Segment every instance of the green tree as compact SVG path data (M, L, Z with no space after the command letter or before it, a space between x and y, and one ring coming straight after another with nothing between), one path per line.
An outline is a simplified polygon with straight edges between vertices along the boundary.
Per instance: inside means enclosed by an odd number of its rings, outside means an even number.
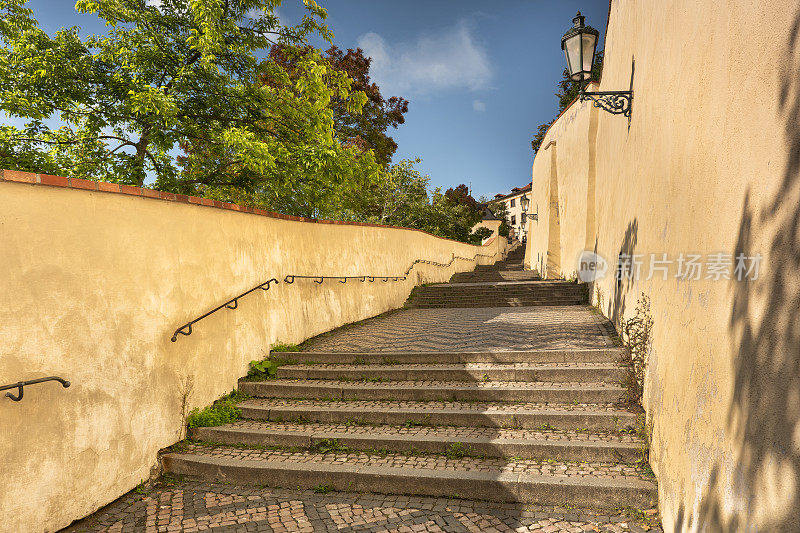
M378 162L383 165L389 164L398 145L387 133L389 127L396 128L405 122L404 114L408 111L408 100L394 95L386 100L381 93L380 88L370 79L369 71L372 59L364 56L362 49L349 49L345 52L333 45L322 56L332 68L346 73L353 82L350 90L363 92L368 98L359 112L353 112L344 100L334 97L331 103L334 116L334 127L340 139L366 150L372 150ZM290 73L294 72L294 55L291 49L278 45L271 48L269 57L282 66Z
M579 95L581 83L572 80L569 76L569 71L565 68L562 74L562 78L558 83L558 90L555 94L559 102L559 114L565 110ZM539 126L531 144L534 153L538 152L549 128L555 120L555 119ZM595 56L592 68L592 80L600 80L602 73L604 51L598 51Z
M429 201L428 190L430 181L428 176L423 176L413 165L420 163L419 159L413 160L403 160L390 166L383 172L372 187L361 192L358 197L360 201L358 211L364 220L375 223L418 228L424 228L429 214Z
M456 240L475 244L479 244L482 239L481 234L472 233L472 229L482 218L482 211L478 203L469 193L469 188L463 183L454 188L450 188L443 195L440 189L435 190L432 196L431 203L435 215L431 217L435 221L432 227L432 233Z
M303 0L306 15L295 27L282 27L274 13L281 0L162 0L157 8L143 0L78 0L75 6L80 12L97 14L110 28L107 35L79 36L78 28L65 28L51 36L39 28L25 0L0 0L0 79L0 111L27 120L25 127L0 126L0 166L142 185L148 175L154 176L156 188L178 192L232 194L257 191L277 205L295 189L310 196L322 195L328 202L374 178L378 168L371 153L341 143L335 133L330 102L335 98L351 112L357 112L368 99L363 92L351 92L351 80L306 45L312 33L330 42L331 35L324 23L327 13L312 0ZM257 53L278 44L297 52L294 79L275 61L257 59ZM183 172L173 154L179 143L203 143L204 153L184 163ZM57 119L63 126L49 126Z
M360 192L358 196L359 201L354 214L355 218L376 223L418 228L438 236L475 244L479 244L485 236L485 232L472 232L472 227L481 220L481 213L474 199L469 195L466 185L460 185L443 193L441 188L430 189L430 179L419 172L415 167L419 160L404 160L392 165L378 175L375 186Z

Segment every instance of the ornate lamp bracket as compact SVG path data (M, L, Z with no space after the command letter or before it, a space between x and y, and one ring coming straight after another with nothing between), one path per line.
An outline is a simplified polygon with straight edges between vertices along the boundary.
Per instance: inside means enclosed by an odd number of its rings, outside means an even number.
M612 114L620 114L628 118L631 118L631 111L633 95L633 91L604 91L588 92L582 90L580 94L580 101L592 100L594 106L604 110Z

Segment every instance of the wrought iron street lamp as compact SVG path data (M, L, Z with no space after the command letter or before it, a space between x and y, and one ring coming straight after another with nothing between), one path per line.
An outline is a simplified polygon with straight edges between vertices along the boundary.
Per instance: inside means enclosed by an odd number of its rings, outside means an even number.
M523 213L528 211L527 210L530 202L530 200L527 196L523 195L520 199L520 203L521 207Z
M626 91L605 91L589 92L584 90L591 79L591 73L599 34L598 30L584 24L585 18L579 11L573 21L573 26L563 36L561 40L561 47L565 54L570 78L580 84L580 101L593 100L594 106L614 114L621 114L630 118L633 94L632 90Z

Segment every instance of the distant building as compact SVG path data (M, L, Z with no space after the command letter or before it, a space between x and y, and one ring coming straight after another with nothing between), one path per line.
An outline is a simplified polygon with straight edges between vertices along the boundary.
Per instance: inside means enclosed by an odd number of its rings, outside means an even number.
M480 204L483 215L482 220L472 228L472 232L481 227L486 227L492 231L492 235L482 240L482 245L497 235L500 226L502 221L496 217L486 205Z
M529 183L522 188L517 187L513 188L510 193L505 195L501 194L496 194L493 201L501 201L505 204L508 214L509 234L509 238L521 240L526 236L527 226L527 215L530 211L531 188L531 184Z

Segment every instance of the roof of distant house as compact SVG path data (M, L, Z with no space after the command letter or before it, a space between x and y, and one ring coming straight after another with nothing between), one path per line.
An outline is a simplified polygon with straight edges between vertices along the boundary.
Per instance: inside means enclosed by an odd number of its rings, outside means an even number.
M522 187L516 187L512 188L510 194L498 194L494 196L495 200L505 199L517 196L525 193L531 190L532 185L533 184L529 183Z
M493 220L499 220L486 205L482 205L483 211L482 221Z

